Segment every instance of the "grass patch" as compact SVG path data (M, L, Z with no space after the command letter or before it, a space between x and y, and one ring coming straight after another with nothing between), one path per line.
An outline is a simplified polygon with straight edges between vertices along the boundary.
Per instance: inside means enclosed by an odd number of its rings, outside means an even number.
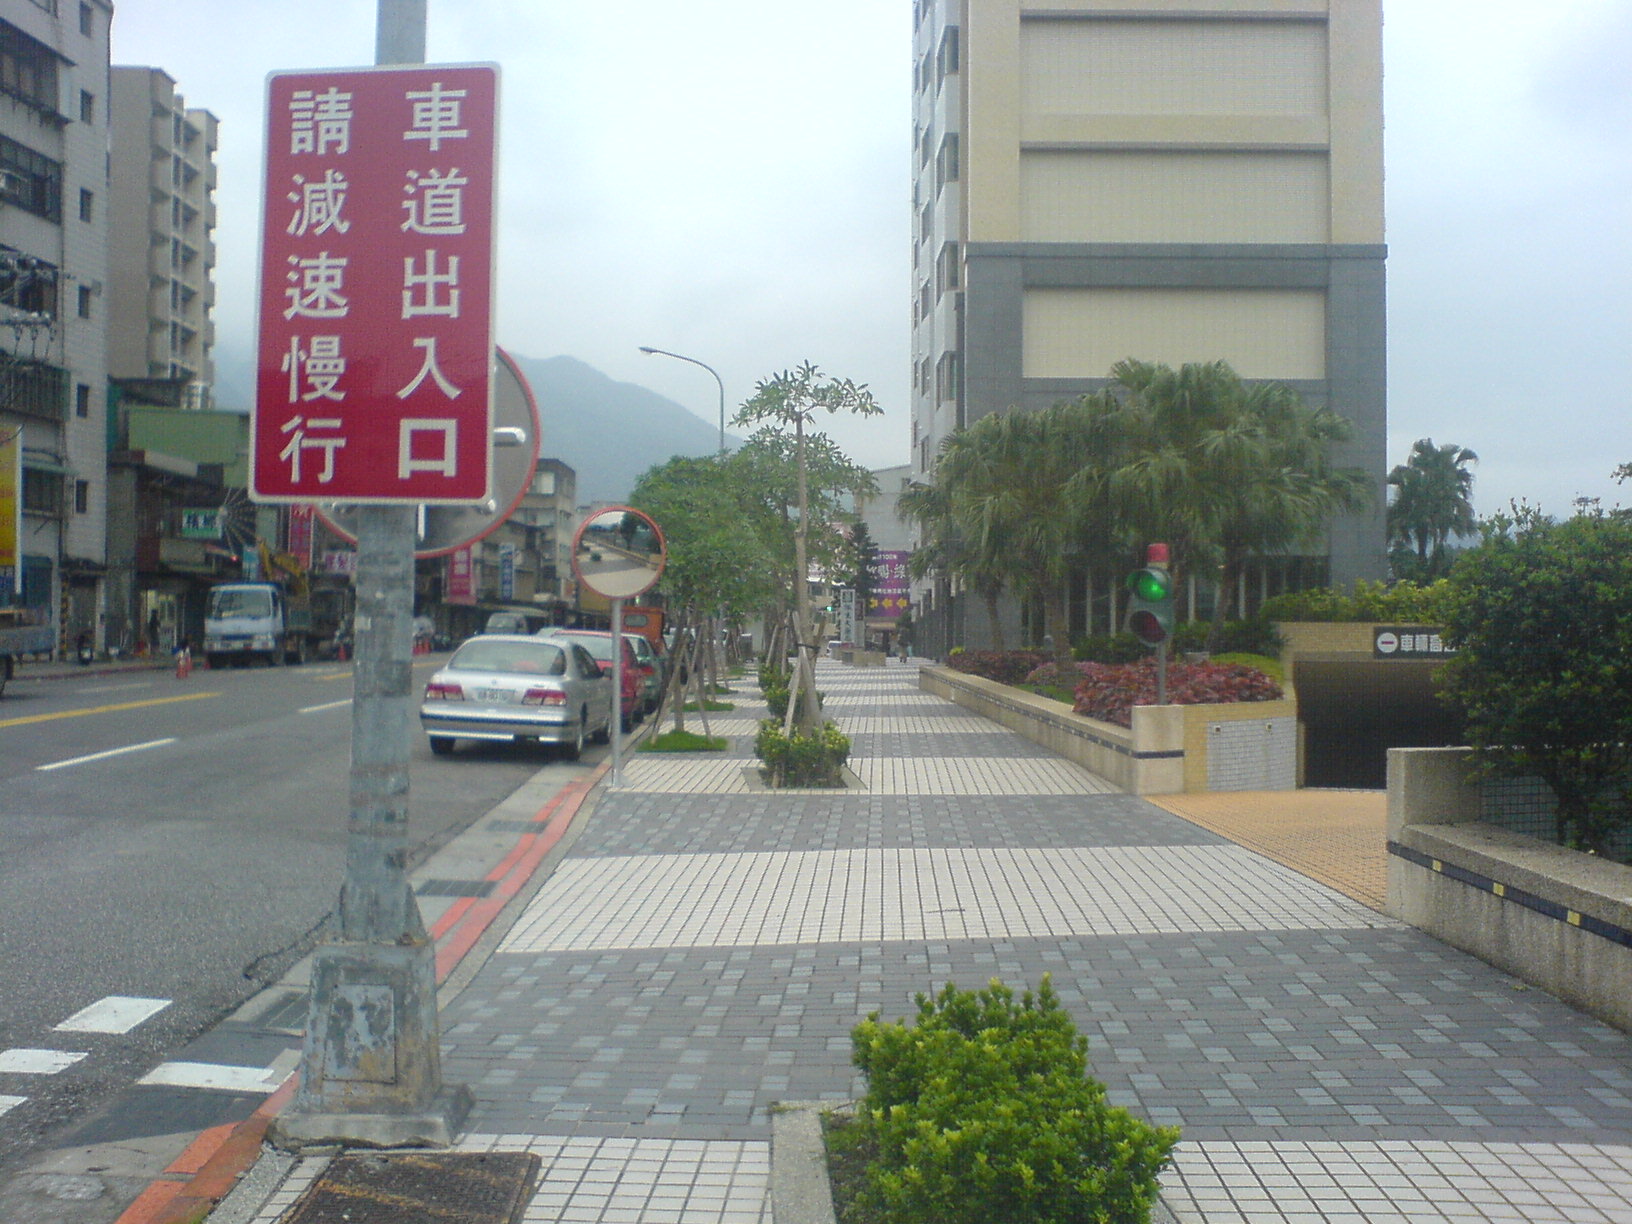
M886 1224L884 1218L856 1201L866 1181L867 1167L877 1154L877 1144L868 1129L852 1115L828 1110L821 1115L826 1161L836 1218L844 1224Z
M709 700L704 707L709 712L727 712L732 711L736 708L734 703L713 700ZM695 712L699 710L698 702L692 701L685 704L683 709L688 712Z
M1019 687L1034 694L1070 705L1074 702L1074 693L1063 686L1055 685L1020 685Z
M642 743L638 750L642 752L673 752L724 751L727 747L727 740L722 737L708 737L687 731L676 731L672 730Z
M1279 660L1268 656L1248 653L1232 652L1210 656L1213 662L1241 664L1255 668L1265 673L1278 685L1284 685L1283 669Z

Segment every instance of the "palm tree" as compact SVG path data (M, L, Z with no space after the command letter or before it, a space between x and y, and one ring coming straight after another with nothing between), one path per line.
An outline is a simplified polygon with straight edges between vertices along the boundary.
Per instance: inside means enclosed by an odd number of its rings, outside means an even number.
M1004 588L1004 576L997 557L981 556L971 547L954 513L948 486L944 482L932 484L913 482L902 493L898 501L898 511L918 524L922 535L908 562L911 577L919 579L938 574L961 583L980 597L986 609L993 646L998 652L1007 649L999 609L999 599Z
M1473 451L1455 444L1435 445L1430 437L1415 442L1406 463L1395 467L1386 480L1395 492L1387 511L1389 543L1414 552L1417 579L1440 577L1450 568L1445 548L1451 535L1471 535L1477 527L1470 494L1475 476L1466 466L1479 460Z
M1226 362L1186 363L1176 370L1166 365L1127 360L1113 367L1124 408L1112 419L1122 440L1123 460L1109 480L1114 497L1128 508L1146 540L1167 540L1180 567L1210 562L1217 565L1218 587L1208 648L1216 650L1240 575L1251 557L1283 551L1313 537L1335 513L1360 508L1370 499L1370 483L1362 470L1333 467L1330 448L1350 435L1349 423L1328 409L1311 407L1281 383L1246 383Z

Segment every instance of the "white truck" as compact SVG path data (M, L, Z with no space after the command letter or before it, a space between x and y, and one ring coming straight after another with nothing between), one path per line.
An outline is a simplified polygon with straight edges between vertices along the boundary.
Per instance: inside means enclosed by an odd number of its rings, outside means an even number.
M217 585L209 590L204 625L204 653L211 669L259 660L273 666L304 663L315 644L310 597L293 594L278 582L236 582Z
M50 655L55 647L53 630L48 623L39 623L35 620L36 609L6 607L0 609L0 694L14 673L18 662L24 655Z

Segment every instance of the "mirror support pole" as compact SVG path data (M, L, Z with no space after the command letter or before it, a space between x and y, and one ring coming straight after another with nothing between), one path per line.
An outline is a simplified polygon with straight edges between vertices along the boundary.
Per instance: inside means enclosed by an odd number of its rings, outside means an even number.
M611 745L611 786L615 788L623 785L622 770L623 726L621 707L621 695L623 684L622 629L622 598L610 599L613 667L613 711Z

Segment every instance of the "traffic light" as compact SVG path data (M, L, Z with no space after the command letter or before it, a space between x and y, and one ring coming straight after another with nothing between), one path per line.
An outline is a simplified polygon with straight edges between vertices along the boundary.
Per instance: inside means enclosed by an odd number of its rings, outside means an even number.
M1171 638L1174 622L1174 590L1173 579L1166 566L1167 550L1165 545L1150 545L1146 567L1129 575L1126 585L1131 595L1127 627L1138 639L1148 645L1160 647Z

